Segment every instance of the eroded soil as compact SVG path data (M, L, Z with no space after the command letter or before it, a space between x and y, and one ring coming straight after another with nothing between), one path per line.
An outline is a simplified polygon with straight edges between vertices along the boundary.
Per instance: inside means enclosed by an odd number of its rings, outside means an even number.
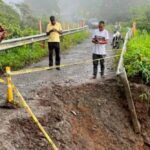
M73 87L63 86L55 84L51 87L45 87L41 89L37 92L35 96L36 98L32 100L32 106L36 100L36 105L33 106L37 108L36 113L39 111L41 106L45 108L46 114L38 118L42 124L51 136L60 150L147 150L150 148L143 139L144 136L135 134L132 128L132 124L130 119L130 115L127 108L126 99L117 84L116 79L110 79L105 81L102 83L91 83ZM46 141L43 136L36 127L30 119L15 119L11 121L11 126L10 131L14 136L19 138L13 138L12 142L16 150L25 149L23 150L34 149L39 150L43 149L46 150L50 149ZM145 122L140 118L143 127L142 130L145 131ZM138 112L139 116L140 116L141 112Z

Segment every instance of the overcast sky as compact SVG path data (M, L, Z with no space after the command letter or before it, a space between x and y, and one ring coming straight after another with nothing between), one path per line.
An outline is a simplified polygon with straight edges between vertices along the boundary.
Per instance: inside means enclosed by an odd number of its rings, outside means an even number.
M22 1L24 0L3 0L7 3L17 3Z

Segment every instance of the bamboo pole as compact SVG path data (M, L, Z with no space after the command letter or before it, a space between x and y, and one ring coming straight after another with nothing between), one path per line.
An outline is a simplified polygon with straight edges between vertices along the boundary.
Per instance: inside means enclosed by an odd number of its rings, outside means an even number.
M125 69L125 67L122 72L121 72L119 76L124 86L126 96L128 104L129 109L131 116L132 121L134 129L136 133L140 133L141 131L141 126L138 120L138 119L134 103L132 96L132 95L129 83Z

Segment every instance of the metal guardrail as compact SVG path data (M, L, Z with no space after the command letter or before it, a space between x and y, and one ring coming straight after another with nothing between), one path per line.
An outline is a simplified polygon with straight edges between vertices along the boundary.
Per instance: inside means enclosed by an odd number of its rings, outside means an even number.
M128 41L131 37L132 35L132 31L130 28L126 34L125 39L123 46L123 47L119 61L116 74L118 75L122 72L124 68L124 63L123 65L124 59L124 55L126 51Z
M124 87L124 91L127 99L128 104L128 108L129 108L132 121L134 129L136 133L140 133L141 131L141 126L139 122L135 107L133 99L131 90L127 75L124 64L124 55L127 49L127 44L129 40L132 36L133 34L132 29L128 29L130 30L126 33L125 40L121 54L118 65L117 71L116 73L118 77L122 83Z
M39 34L37 35L24 37L13 39L8 40L4 40L4 41L0 43L0 51L5 51L5 50L21 46L37 42L44 41L48 39L48 35L47 37L46 33L42 33L44 34ZM60 36L63 36L79 32L84 30L88 27L87 26L83 26L85 27L70 29L72 30L64 30L62 35Z

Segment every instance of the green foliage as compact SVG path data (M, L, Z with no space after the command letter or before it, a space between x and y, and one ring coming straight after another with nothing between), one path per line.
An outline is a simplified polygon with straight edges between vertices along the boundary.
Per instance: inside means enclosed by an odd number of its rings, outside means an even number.
M129 23L125 22L120 22L121 28L120 33L121 31L121 34L123 37L124 38L128 30L128 27L131 26ZM115 25L113 24L108 24L107 23L106 28L109 32L113 32L117 29L115 29Z
M68 49L77 44L79 44L90 35L89 34L87 31L81 31L83 32L74 33L76 34L69 35L62 37L61 49L64 50Z
M20 21L19 16L11 7L7 5L2 1L0 3L0 24L9 32L7 33L11 33L10 36L10 37L18 35L20 31L20 25L19 27Z
M129 41L127 49L128 49L125 55L125 66L127 70L129 77L140 76L146 83L150 83L150 45L149 43L150 39L150 35L149 35L146 33L141 33L134 37Z
M20 16L11 6L10 6L6 4L2 1L0 1L0 24L4 27L7 32L7 37L8 39L20 37L25 36L33 35L38 33L38 20L31 15L30 12L29 8L25 5L18 5L18 9L20 10L21 14Z
M23 3L18 3L20 4L16 4L16 7L19 9L20 13L20 22L21 20L20 24L23 29L30 28L35 29L33 30L38 30L38 19L33 16L32 13L31 9L30 8L27 4Z
M1 52L0 55L0 70L3 70L6 66L10 66L13 70L16 70L22 68L27 65L31 64L40 60L40 59L48 54L48 51L44 49L42 49L39 43L35 43L31 49L31 46L25 46L17 48L12 49L7 51L8 52ZM85 31L84 31L70 35L64 37L62 42L61 43L61 47L62 51L63 51L75 45L80 43L85 39L88 37L89 33Z
M0 64L1 68L6 68L4 67L9 66L13 68L13 70L19 69L25 66L37 61L42 57L46 55L47 53L43 48L42 50L40 46L37 42L37 44L34 44L32 48L29 46L24 46L19 48L15 48L9 51L1 53L0 56Z
M141 7L137 7L131 10L131 19L137 22L137 25L138 29L143 30L148 30L146 31L150 32L150 3L149 5L145 5Z
M141 101L145 102L144 101L148 102L146 101L150 102L150 91L146 91L148 92L142 94L141 96L140 94Z

